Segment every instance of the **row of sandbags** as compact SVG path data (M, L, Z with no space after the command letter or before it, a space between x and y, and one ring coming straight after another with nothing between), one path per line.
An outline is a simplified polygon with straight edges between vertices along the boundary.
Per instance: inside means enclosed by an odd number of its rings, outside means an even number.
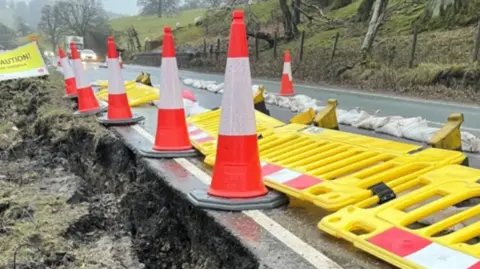
M432 136L439 128L430 127L426 119L419 117L406 118L399 116L377 116L380 111L378 111L373 115L359 108L349 110L337 109L337 117L339 124L342 124L364 129L371 130L380 133L391 135L396 137L409 139L421 142L428 142ZM318 112L323 109L322 102L305 95L297 95L293 97L284 97L265 91L264 98L266 103L289 109L293 112L304 112L310 108L314 108ZM217 84L216 81L206 81L186 78L182 80L185 85L204 90L216 93L223 93L223 83ZM480 138L468 132L462 132L462 149L467 152L480 153ZM252 90L254 94L258 89L259 85L253 85Z

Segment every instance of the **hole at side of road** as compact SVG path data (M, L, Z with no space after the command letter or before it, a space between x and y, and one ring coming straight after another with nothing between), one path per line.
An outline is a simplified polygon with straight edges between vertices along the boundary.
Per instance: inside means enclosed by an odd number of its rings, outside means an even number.
M250 252L219 224L203 210L194 207L189 203L184 194L175 191L162 180L146 169L132 186L121 203L124 210L121 215L127 220L123 221L130 224L129 229L134 236L134 241L139 259L149 268L236 268L259 268L255 257Z
M52 79L23 79L0 83L4 93L0 98L3 109L0 114L14 124L15 132L8 133L9 143L0 143L0 166L16 166L0 176L1 180L14 190L19 188L28 189L28 194L7 195L13 200L0 209L2 217L8 214L10 223L3 223L9 229L0 233L3 238L19 229L24 232L9 245L7 259L0 259L0 267L12 268L13 254L18 246L19 252L16 267L26 269L68 266L76 262L74 268L127 268L131 269L160 268L191 269L195 268L224 269L242 269L259 268L256 258L233 236L204 211L190 205L184 194L175 192L160 179L145 169L144 165L122 142L111 130L100 127L94 117L72 118L71 111L76 105L61 98L64 84L60 74L52 74ZM125 261L125 257L139 259L142 264Z
M185 195L174 190L160 178L148 170L143 162L117 138L109 136L100 138L95 147L86 146L81 152L69 158L70 169L85 180L85 192L90 195L84 199L90 202L87 214L71 224L64 236L77 242L82 245L86 245L101 241L105 234L111 234L117 237L128 236L132 237L132 246L139 260L147 268L173 268L192 269L196 268L223 269L237 268L242 269L258 268L256 257L209 215L203 210L193 207L187 200ZM72 142L71 147L81 148L76 142Z

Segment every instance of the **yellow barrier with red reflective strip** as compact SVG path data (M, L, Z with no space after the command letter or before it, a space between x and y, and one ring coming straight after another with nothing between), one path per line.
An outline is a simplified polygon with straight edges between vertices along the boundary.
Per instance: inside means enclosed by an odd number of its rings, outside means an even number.
M356 145L362 145L370 148L374 148L379 150L396 154L405 154L422 148L421 146L382 139L349 133L312 126L308 126L300 124L285 124L278 120L257 111L256 112L257 131L264 137L269 134L275 133L279 134L300 133L313 139L323 139ZM215 139L218 137L219 124L220 118L220 108L195 115L187 118L188 123L190 124L191 130L195 130L196 133L202 132ZM207 155L215 152L215 148L212 148L210 143L203 145L192 139L192 142L197 149L204 154Z
M390 189L414 179L418 176L442 166L450 164L461 164L466 156L459 152L429 148L410 154L395 154L386 152L381 149L375 149L327 140L318 138L314 140L299 133L291 133L281 134L271 133L258 141L260 157L263 163L263 174L266 185L277 190L297 198L309 201L326 210L333 211L348 205L360 202L377 203L382 199L387 200L391 198L379 197L373 193L372 188L378 188L379 184L386 184ZM215 153L206 156L205 163L214 166ZM205 134L207 138L213 149L216 142L213 137Z
M193 146L206 156L214 154L216 149L216 140L218 136L218 132L220 116L220 109L216 109L188 117L187 119L190 138ZM258 135L267 135L268 133L272 133L275 127L284 125L284 123L266 115L258 111L255 111L257 129Z
M334 211L346 206L360 202L377 203L386 201L392 198L378 196L374 193L385 184L389 188L393 188L429 171L448 164L461 164L467 157L460 152L429 148L422 150L421 146L413 145L309 126L294 124L285 125L257 111L257 129L261 136L258 142L260 158L263 163L265 185L297 198L309 201L320 207L330 211ZM215 110L188 118L190 137L193 145L206 156L205 162L213 167L215 160L216 138L218 134L218 125L220 110Z
M473 269L480 268L480 204L476 201L471 201L472 207L468 207L464 205L468 200L480 198L480 170L458 165L449 165L427 173L393 188L396 193L402 192L410 192L388 203L374 207L362 208L367 205L349 206L322 219L319 225L320 229L334 236L339 237L351 242L357 247L401 268L410 269Z
M138 106L158 100L160 94L158 89L132 81L126 81L125 84L125 88L129 104L132 108ZM108 88L104 88L97 92L96 95L98 99L103 101L108 102Z
M294 197L308 201L326 210L338 212L324 218L318 227L331 234L353 242L358 247L401 268L418 269L423 268L436 269L479 268L480 246L462 243L480 235L480 221L457 233L443 237L436 234L467 219L480 214L480 207L476 206L451 216L446 216L438 223L425 228L414 229L409 226L427 215L480 194L480 188L476 182L480 177L480 171L455 164L462 164L467 157L461 152L425 147L298 124L270 123L270 117L259 113L264 118L256 123L259 134L258 144L264 181L267 186ZM188 118L191 141L205 156L206 164L214 165L216 141L219 123L220 111L216 110ZM431 206L424 205L407 212L407 208L422 200L438 194L445 197ZM396 198L408 192L404 197Z

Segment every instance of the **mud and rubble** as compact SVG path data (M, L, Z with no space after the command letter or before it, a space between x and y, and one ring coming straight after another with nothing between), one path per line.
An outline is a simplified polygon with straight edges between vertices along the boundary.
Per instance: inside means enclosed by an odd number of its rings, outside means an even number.
M63 98L62 78L52 70L49 78L28 79L0 82L0 242L0 268L32 269L43 268L175 268L179 269L202 268L259 268L254 255L203 211L190 206L183 196L171 189L156 175L150 172L144 161L140 159L117 138L112 130L108 130L98 125L94 118L73 118L72 114L75 104Z

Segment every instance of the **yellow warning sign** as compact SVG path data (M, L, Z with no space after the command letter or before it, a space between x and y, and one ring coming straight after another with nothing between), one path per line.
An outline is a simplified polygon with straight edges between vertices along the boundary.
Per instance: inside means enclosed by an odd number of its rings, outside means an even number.
M21 78L38 76L47 75L49 74L37 45L35 42L33 42L26 45L19 47L16 49L9 51L0 54L0 80L4 80Z

